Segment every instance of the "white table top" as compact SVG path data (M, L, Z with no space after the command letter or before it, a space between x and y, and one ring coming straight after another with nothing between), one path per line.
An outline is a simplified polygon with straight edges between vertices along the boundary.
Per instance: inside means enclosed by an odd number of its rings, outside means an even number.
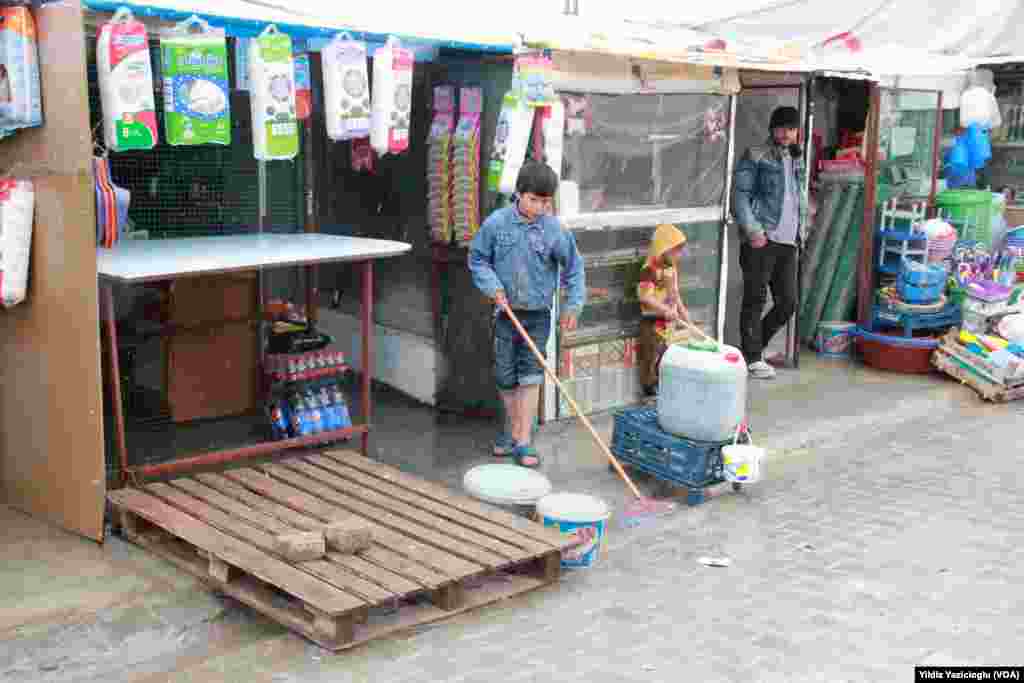
M96 253L99 278L125 283L151 282L193 276L256 270L260 268L272 268L370 260L398 256L411 250L411 245L402 242L312 233L291 234L258 234L176 239L125 241L111 249L99 248Z

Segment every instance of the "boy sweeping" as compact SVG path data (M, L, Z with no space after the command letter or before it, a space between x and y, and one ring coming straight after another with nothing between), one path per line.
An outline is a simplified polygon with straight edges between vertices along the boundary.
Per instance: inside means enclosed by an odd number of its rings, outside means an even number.
M585 278L583 261L571 232L563 230L557 218L551 215L553 198L558 184L557 175L548 165L537 162L526 162L518 175L513 205L496 211L488 217L472 241L469 252L468 265L477 288L496 303L494 341L496 383L508 416L511 434L503 434L495 445L495 455L512 455L520 466L539 467L541 458L530 443L544 371L503 310L506 302L539 350L546 348L551 322L551 308L559 280L559 268L568 297L560 319L563 331L575 330L577 318L585 302Z
M637 287L642 316L638 344L638 358L643 389L648 397L657 393L659 363L664 352L667 348L677 320L689 321L689 314L679 295L678 265L687 238L683 232L673 225L661 224L656 227Z

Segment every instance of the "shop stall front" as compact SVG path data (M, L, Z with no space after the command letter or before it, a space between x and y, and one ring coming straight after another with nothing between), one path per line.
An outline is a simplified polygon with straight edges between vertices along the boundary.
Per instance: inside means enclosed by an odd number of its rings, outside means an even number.
M362 22L336 10L299 13L238 3L210 8L179 3L125 4L45 4L35 8L42 93L50 113L42 126L20 132L0 144L6 172L36 181L36 228L29 296L20 308L4 317L3 450L5 498L10 504L102 541L106 486L279 452L297 446L353 439L365 449L372 408L370 389L374 364L373 261L408 254L409 246L396 231L374 237L335 228L338 213L323 210L334 201L333 180L323 173L342 154L350 168L366 157L383 165L408 153L407 119L391 126L383 149L370 155L369 130L336 143L326 125L323 50L336 39L358 43L369 57L385 46L404 49L414 73L444 50L472 56L509 53L512 45L489 34L454 41L440 24L396 19L394 34L378 20ZM116 114L125 87L112 100L103 26L131 26L136 35L121 35L112 54L148 63L152 100L131 116ZM261 83L251 79L253 44L267 36L287 38L288 83L269 94L284 99L285 106L270 119L251 103ZM317 327L321 289L334 290L337 277L352 285L358 324L348 353ZM279 414L317 400L322 422L297 429ZM213 38L170 56L167 35ZM296 397L278 390L301 379L310 391ZM372 61L364 59L364 79L373 76ZM340 264L334 272L317 273L328 264ZM370 103L352 101L347 112ZM323 215L335 221L324 230Z
M683 227L689 239L680 289L696 323L716 337L722 322L722 253L724 206L730 174L730 121L738 80L736 70L635 58L623 55L527 46L505 65L501 80L485 87L485 113L492 101L496 117L524 59L535 54L547 62L546 80L554 101L527 113L523 123L512 120L511 135L505 117L498 124L501 135L516 140L519 125L518 143L493 140L486 118L481 158L492 161L480 173L492 171L496 157L506 166L504 179L481 183L481 218L510 199L512 178L507 166L518 168L524 158L544 159L560 176L557 211L564 228L573 231L587 269L587 303L575 331L564 333L554 325L546 354L557 361L559 375L585 413L631 404L641 395L636 366L636 339L640 315L636 291L637 280L655 224L670 223ZM501 414L491 378L490 307L474 289L466 269L466 244L473 234L457 234L435 241L439 326L448 366L439 383L439 405L456 410ZM569 416L568 407L558 400L556 387L546 384L540 412L542 422ZM556 312L562 298L561 292L553 303Z
M684 230L689 241L680 266L680 292L694 322L710 335L718 336L725 313L722 300L724 220L729 178L732 123L738 83L736 70L717 70L711 67L630 60L625 57L574 54L554 51L554 85L566 110L566 128L562 146L560 219L574 233L587 268L587 303L576 330L552 335L560 379L584 412L598 412L634 403L641 395L636 359L640 309L637 297L637 283L655 225L668 222ZM560 400L552 417L571 417L571 409ZM548 402L553 401L555 387L547 387Z

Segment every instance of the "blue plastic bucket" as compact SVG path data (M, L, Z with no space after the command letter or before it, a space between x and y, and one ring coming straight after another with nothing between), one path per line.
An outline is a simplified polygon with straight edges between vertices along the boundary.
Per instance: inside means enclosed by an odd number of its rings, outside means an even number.
M852 336L857 324L850 322L843 322L831 321L829 322L820 322L817 328L815 339L815 348L821 356L840 358L849 358L851 354L852 342Z
M610 511L607 505L599 499L583 494L559 493L546 496L537 503L537 514L544 526L557 528L560 533L577 541L579 545L563 550L561 564L563 568L585 568L593 566L600 556L605 542Z

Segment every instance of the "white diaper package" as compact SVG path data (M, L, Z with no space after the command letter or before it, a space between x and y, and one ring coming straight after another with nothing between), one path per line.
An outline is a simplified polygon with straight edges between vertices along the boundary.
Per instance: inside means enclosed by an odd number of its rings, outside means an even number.
M158 136L154 87L148 35L145 25L134 18L129 10L121 8L111 20L100 27L97 43L97 68L105 143L109 151L148 150L156 146Z
M384 46L374 51L370 141L371 145L378 155L399 154L408 149L409 139L414 55L412 51L401 47L397 39L390 37Z
M352 40L343 34L334 38L321 50L327 135L331 140L338 141L364 138L370 135L371 119L371 104L367 62L368 57L366 43Z
M28 180L5 179L0 179L0 305L9 309L25 300L27 292L34 210L34 188L32 182Z
M291 38L272 25L251 42L250 49L249 69L251 94L253 140L255 158L259 160L288 160L297 157L299 147L294 66Z

